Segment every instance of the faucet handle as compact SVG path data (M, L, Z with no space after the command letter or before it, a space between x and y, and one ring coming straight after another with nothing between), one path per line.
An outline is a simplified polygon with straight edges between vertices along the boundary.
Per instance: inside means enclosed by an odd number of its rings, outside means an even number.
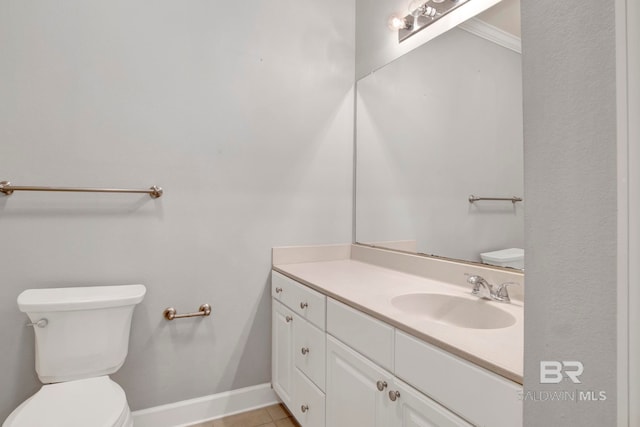
M471 275L467 277L467 282L473 286L472 294L480 297L481 298L493 299L493 292L494 294L493 286L488 282L481 276L477 275Z
M499 285L499 286L495 293L496 299L501 300L499 301L509 302L510 298L508 292L508 286L512 286L514 285L521 286L521 284L516 282L506 282Z

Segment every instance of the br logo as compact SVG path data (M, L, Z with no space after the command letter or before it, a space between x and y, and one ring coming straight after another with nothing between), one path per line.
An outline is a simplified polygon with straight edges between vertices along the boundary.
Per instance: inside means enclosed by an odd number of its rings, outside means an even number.
M565 376L575 384L580 384L579 376L583 373L584 367L582 363L578 361L540 361L540 383L545 384L556 384L561 382Z

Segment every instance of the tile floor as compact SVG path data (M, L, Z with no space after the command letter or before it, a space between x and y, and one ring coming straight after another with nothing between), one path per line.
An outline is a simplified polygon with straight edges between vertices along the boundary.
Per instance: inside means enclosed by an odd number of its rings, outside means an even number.
M189 427L300 427L300 426L282 404L277 404L271 406L234 415L220 419L196 424Z

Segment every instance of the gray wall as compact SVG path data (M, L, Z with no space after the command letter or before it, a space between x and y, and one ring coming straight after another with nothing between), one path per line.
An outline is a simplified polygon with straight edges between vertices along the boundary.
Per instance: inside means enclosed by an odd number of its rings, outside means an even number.
M553 4L552 11L547 2L525 1L522 6L525 170L525 195L528 201L525 221L526 279L527 283L525 321L525 390L530 391L590 390L607 392L607 401L589 402L525 401L525 425L535 427L546 425L579 426L614 426L616 413L616 122L614 2L572 0ZM585 365L580 385L566 380L557 385L539 385L539 364L541 360L578 360Z
M453 29L357 81L356 241L364 243L416 239L419 252L476 261L480 261L480 253L513 247L523 248L524 228L524 204L506 202L467 202L470 194L488 197L523 195L522 81L521 58L519 54L460 29Z
M0 178L19 184L81 186L145 187L155 184L165 188L165 196L155 201L143 195L20 193L0 198L0 326L2 385L0 389L0 419L40 387L34 372L33 332L23 326L27 317L16 309L16 296L26 288L135 283L145 283L149 293L134 315L130 352L124 367L114 377L124 388L134 410L270 381L270 248L277 245L339 243L351 240L354 43L354 1L337 0L186 1L79 1L45 2L0 0ZM164 308L173 304L180 312L193 311L204 301L213 305L213 317L167 323L161 316Z

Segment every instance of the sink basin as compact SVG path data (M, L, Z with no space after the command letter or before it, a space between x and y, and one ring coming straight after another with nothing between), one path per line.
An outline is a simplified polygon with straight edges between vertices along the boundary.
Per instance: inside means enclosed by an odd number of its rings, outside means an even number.
M480 298L472 299L452 295L433 293L415 293L402 295L392 298L391 305L409 314L424 317L439 323L462 328L477 329L499 329L511 326L516 323L516 318L505 310L495 306L495 303Z

